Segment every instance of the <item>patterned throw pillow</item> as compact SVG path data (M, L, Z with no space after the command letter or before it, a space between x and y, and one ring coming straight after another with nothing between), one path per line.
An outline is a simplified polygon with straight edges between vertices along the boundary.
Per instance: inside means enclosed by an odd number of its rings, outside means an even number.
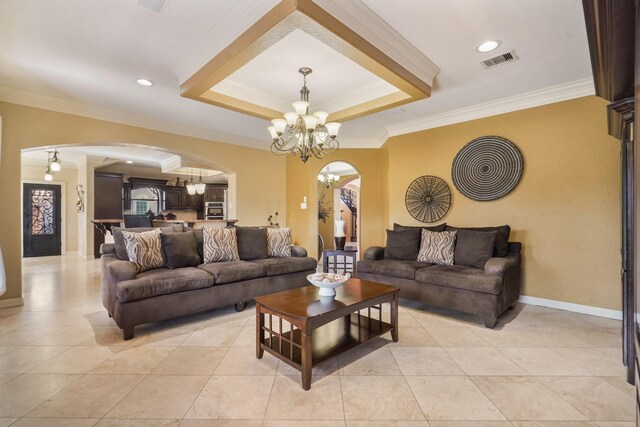
M163 267L165 263L162 251L160 235L162 230L156 229L154 230L137 233L125 231L123 229L122 233L125 243L127 255L130 261L136 264L137 273L144 271Z
M454 265L454 257L457 231L450 231L434 232L424 229L423 229L420 249L417 260L421 262L426 262L443 265Z
M223 228L205 227L203 230L203 249L204 263L218 262L223 261L235 261L239 260L237 245L237 238L235 228Z
M291 228L267 228L267 241L268 257L291 257L291 248L292 244L291 239Z

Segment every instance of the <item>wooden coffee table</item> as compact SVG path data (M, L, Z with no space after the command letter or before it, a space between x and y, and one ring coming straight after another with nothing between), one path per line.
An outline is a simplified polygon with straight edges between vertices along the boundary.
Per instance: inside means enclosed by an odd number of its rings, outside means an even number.
M260 359L266 351L302 372L302 385L305 390L310 389L312 367L326 360L390 331L394 342L398 342L398 289L387 285L350 278L346 284L336 289L336 298L318 297L318 287L308 286L255 298L256 304L256 357ZM382 303L390 303L390 324L382 321Z

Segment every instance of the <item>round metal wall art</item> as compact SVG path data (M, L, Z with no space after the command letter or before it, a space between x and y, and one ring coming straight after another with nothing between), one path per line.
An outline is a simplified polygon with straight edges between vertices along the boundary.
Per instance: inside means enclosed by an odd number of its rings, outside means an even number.
M444 180L435 176L426 175L416 179L408 186L405 196L405 204L408 211L412 217L419 221L427 223L436 222L445 216L449 210L451 202L451 195L450 188Z
M504 138L496 136L485 136L475 139L468 143L458 152L453 161L452 170L452 180L458 191L468 198L478 201L487 201L499 199L512 191L518 183L522 175L524 164L522 155L518 148L511 142Z

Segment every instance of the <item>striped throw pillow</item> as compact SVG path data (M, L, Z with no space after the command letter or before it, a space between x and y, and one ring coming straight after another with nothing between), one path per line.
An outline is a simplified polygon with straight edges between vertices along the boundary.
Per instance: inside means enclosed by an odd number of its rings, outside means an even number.
M224 261L235 261L239 260L239 256L237 246L236 228L223 228L205 227L203 230L203 250L204 262L208 263Z
M124 239L127 254L130 261L136 264L137 273L144 271L163 267L165 263L162 251L160 238L161 230L156 228L155 230L137 233L122 230L122 235Z
M267 228L267 248L269 257L292 257L291 248L292 244L291 239L291 228Z
M424 229L422 229L421 244L418 256L417 261L443 265L454 265L454 257L457 231L450 231L434 232Z

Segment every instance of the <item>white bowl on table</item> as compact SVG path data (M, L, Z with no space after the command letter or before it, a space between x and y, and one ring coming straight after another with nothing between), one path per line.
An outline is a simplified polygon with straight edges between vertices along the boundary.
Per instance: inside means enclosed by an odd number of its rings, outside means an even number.
M319 288L318 296L331 297L336 295L335 287L336 288L343 285L350 278L350 274L348 273L344 275L339 274L325 273L321 273L327 277L334 277L329 281L317 280L312 278L318 274L318 273L315 274L311 274L307 276L307 279L310 283Z

